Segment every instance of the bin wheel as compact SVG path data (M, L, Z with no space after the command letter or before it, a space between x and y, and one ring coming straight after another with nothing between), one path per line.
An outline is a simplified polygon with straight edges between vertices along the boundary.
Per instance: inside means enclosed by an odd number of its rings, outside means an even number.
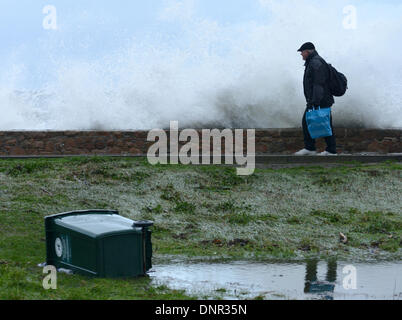
M141 220L139 221L134 221L133 226L134 227L139 227L141 228L153 226L154 222L149 220Z

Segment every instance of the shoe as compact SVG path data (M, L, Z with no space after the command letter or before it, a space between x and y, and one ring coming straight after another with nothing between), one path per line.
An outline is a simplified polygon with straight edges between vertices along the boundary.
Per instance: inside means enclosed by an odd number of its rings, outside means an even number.
M327 151L324 151L324 152L317 154L320 156L337 156L337 154L335 153L331 153Z
M312 151L305 149L303 149L299 151L294 154L296 156L309 156L316 155L317 153L317 151Z

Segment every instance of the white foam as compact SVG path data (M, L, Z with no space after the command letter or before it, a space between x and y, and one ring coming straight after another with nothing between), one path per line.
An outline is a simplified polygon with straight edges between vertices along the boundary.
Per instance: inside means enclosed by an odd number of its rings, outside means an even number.
M260 0L261 7L266 13L266 22L258 19L236 24L224 24L201 17L191 1L176 1L158 14L161 29L141 38L127 39L126 44L101 56L54 55L61 47L62 27L57 39L50 37L40 42L44 55L51 58L45 78L50 79L37 90L29 92L18 84L35 71L26 69L23 61L11 62L3 72L0 81L0 130L28 129L32 130L95 129L149 129L168 126L170 120L178 120L181 127L256 127L261 128L300 127L305 104L302 87L303 63L296 50L303 42L310 41L315 43L320 54L349 78L349 90L346 96L336 100L334 111L335 125L383 128L402 127L402 60L399 56L401 51L402 25L401 20L402 6L355 1L358 14L357 30L343 29L343 7L351 1L328 1L286 0L280 1ZM174 25L176 31L170 35L163 32L162 28Z

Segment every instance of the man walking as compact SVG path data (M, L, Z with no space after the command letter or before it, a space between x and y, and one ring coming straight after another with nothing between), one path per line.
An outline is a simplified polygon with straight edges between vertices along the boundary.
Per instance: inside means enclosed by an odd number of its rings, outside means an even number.
M307 106L303 118L302 123L304 138L304 142L305 148L295 153L296 156L317 155L315 140L311 138L307 125L306 118L306 113L314 107L329 108L334 104L334 99L330 92L329 83L329 71L327 63L319 55L315 48L314 44L309 42L302 45L298 52L300 52L305 62L305 70L303 83L304 89L304 94L307 102ZM325 139L327 146L326 150L318 155L326 156L337 155L336 146L336 140L332 123L332 114L331 119L332 136L326 137Z

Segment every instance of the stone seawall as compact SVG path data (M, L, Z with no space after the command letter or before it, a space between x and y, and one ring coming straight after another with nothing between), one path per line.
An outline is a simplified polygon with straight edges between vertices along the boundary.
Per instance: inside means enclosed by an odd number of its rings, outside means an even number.
M0 135L0 156L52 156L75 155L120 155L133 156L146 154L149 148L154 142L147 142L148 131L2 131ZM347 129L339 128L335 130L339 153L360 153L364 152L385 154L390 153L402 153L402 129L391 129L387 130L375 129ZM279 154L284 155L291 154L303 147L303 137L301 129L259 129L255 130L256 143L255 147L256 154ZM319 151L325 149L325 142L319 138L317 145ZM198 130L201 143L201 130ZM243 136L246 137L246 129Z

